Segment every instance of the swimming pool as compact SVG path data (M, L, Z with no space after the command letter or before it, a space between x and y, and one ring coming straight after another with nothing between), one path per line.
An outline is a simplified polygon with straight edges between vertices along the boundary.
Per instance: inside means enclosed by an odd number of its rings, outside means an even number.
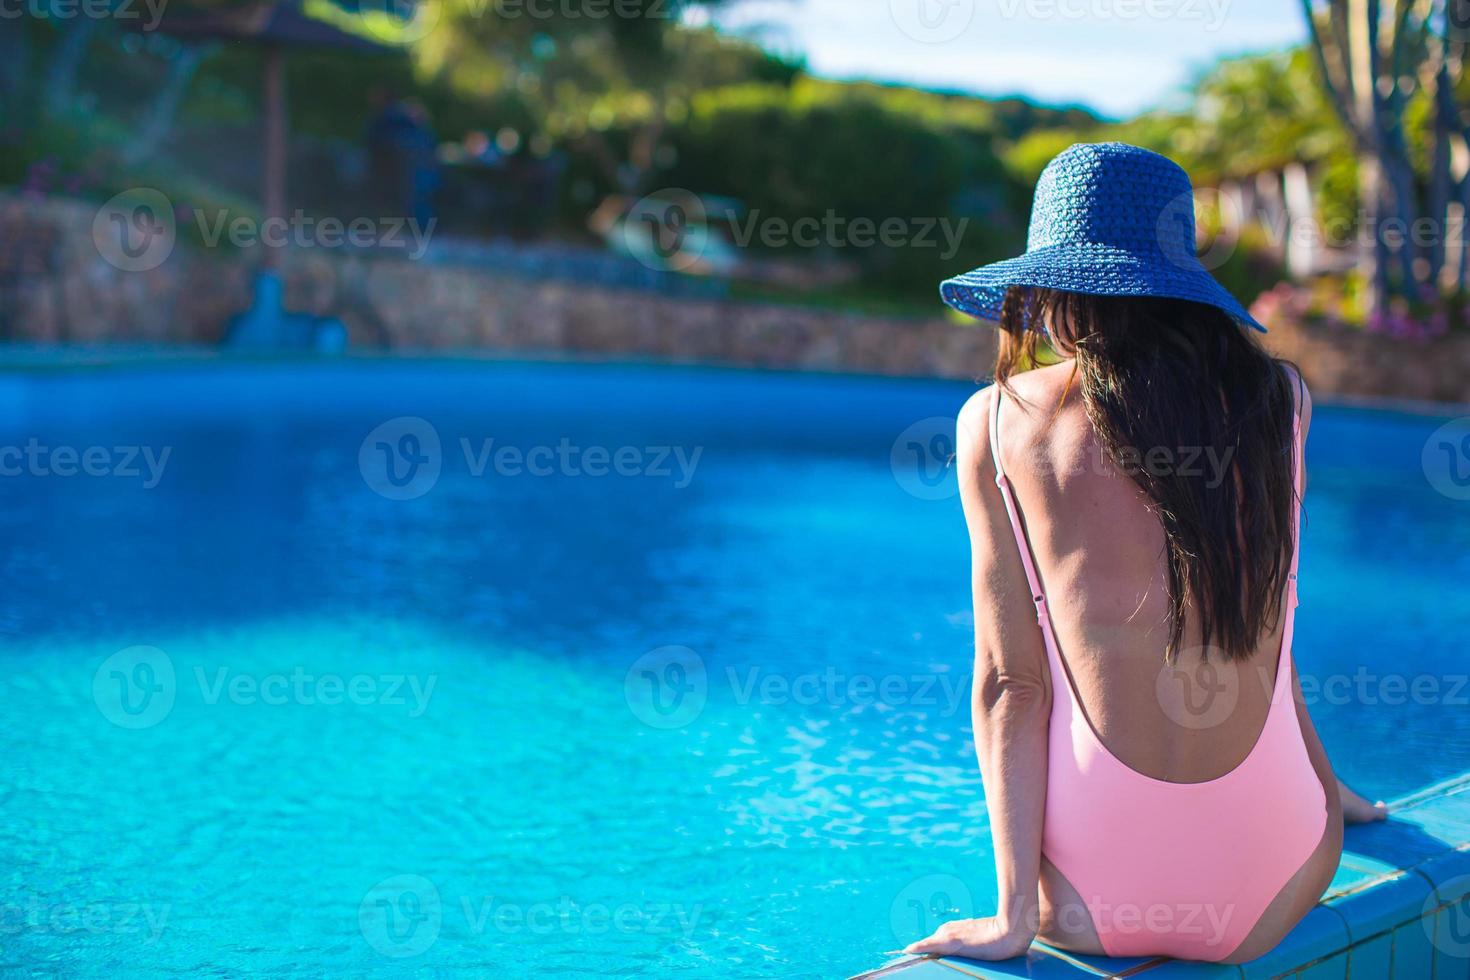
M3 554L0 618L10 698L0 746L6 766L0 964L84 976L182 973L335 975L472 969L493 975L824 977L860 972L952 910L984 913L994 897L986 815L969 739L967 546L952 482L936 465L948 448L945 424L972 388L948 383L608 365L373 361L340 363L156 365L16 374L0 379ZM1297 656L1329 751L1346 778L1389 797L1470 768L1464 637L1470 632L1470 506L1426 447L1447 419L1322 407L1314 427Z

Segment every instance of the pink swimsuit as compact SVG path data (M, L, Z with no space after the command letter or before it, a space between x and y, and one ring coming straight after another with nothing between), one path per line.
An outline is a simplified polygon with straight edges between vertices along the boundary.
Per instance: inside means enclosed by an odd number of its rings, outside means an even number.
M990 432L997 477L1035 603L1053 681L1043 853L1081 896L1105 951L1112 956L1167 956L1216 962L1229 956L1249 934L1274 898L1310 857L1322 839L1327 817L1326 796L1306 749L1293 698L1291 649L1297 594L1297 547L1293 552L1281 649L1271 704L1263 730L1247 758L1228 774L1202 783L1173 783L1148 777L1123 764L1102 744L1082 709L1061 655L1021 516L1000 458L998 417L1004 394L998 391ZM1296 482L1300 496L1302 467L1299 418L1296 427ZM1300 539L1300 501L1293 521Z

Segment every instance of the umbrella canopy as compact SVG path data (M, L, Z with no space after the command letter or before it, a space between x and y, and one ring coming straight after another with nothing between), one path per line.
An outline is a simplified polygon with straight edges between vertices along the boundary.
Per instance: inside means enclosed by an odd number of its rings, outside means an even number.
M393 50L388 46L342 29L324 21L308 16L298 0L263 0L243 5L204 9L197 8L166 13L156 30L183 40L246 40L292 47L332 48L370 52Z

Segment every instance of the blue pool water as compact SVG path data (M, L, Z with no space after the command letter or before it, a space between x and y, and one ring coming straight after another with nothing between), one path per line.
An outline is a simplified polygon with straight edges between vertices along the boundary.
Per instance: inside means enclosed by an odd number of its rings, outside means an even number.
M0 379L0 445L30 454L1 456L0 637L7 671L0 895L0 970L78 976L415 974L832 977L865 969L944 915L986 913L994 896L986 813L969 739L967 545L951 479L924 463L971 386L945 383L570 364L367 362L326 365L213 364L25 374ZM1388 797L1470 768L1464 637L1470 632L1470 506L1425 474L1425 443L1446 419L1322 408L1314 428L1297 660L1304 674L1331 680L1313 707L1336 765L1367 792Z

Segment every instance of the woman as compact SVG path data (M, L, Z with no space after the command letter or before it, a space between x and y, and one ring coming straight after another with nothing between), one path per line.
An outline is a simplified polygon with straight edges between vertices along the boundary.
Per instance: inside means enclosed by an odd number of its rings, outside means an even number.
M1196 260L1192 189L1187 175L1167 158L1123 144L1076 145L1051 162L1038 185L1027 254L944 283L944 300L964 312L999 323L1003 330L994 386L974 396L961 412L957 461L972 544L976 650L973 722L994 840L1000 904L995 917L951 922L907 951L999 959L1023 953L1035 938L1078 952L1240 962L1268 952L1318 901L1339 864L1343 820L1383 819L1385 808L1356 796L1337 782L1299 694L1291 652L1304 446L1312 404L1297 373L1264 353L1248 331L1259 326ZM1037 367L1043 336L1053 363Z

